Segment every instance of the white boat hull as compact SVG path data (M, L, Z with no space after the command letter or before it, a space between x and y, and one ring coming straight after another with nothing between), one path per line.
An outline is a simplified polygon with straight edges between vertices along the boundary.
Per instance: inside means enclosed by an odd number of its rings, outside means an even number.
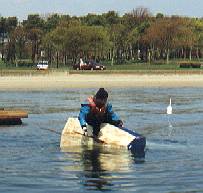
M102 123L100 131L98 137L95 139L92 134L92 127L90 126L87 127L88 131L88 137L87 137L83 135L83 131L77 118L69 118L62 132L61 137L60 147L63 149L64 148L72 146L79 146L82 144L91 145L95 143L100 143L106 146L111 146L115 148L124 148L129 150L133 153L144 153L144 151L146 143L145 137L142 136L138 134L125 128L122 128L116 127L107 123Z

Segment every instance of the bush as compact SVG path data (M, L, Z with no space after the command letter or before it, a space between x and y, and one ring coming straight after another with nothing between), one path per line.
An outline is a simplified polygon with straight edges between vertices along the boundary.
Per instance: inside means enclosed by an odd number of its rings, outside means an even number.
M179 64L180 68L201 68L201 63L195 62L180 62Z
M32 67L33 65L33 64L32 60L28 59L21 59L23 60L18 60L17 63L18 67Z
M201 68L201 63L192 63L191 66L193 68Z
M182 62L179 64L180 68L190 68L191 67L191 63L186 62Z

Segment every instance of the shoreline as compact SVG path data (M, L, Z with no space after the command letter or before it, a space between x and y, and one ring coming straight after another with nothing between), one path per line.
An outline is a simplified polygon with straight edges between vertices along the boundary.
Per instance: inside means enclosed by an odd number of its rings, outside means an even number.
M112 88L117 88L140 87L167 87L165 88L172 87L203 87L203 75L199 74L162 74L164 75L156 74L151 75L147 74L67 74L67 72L58 72L60 73L55 73L40 75L13 76L0 76L0 91L19 90L58 90L72 88L97 88L101 87Z

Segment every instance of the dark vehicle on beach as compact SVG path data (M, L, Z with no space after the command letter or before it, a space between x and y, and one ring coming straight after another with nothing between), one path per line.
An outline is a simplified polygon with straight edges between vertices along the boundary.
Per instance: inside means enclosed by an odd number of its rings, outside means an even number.
M101 64L94 61L90 61L86 63L85 62L82 66L80 63L74 64L73 65L73 69L76 70L105 70L106 68L105 66Z

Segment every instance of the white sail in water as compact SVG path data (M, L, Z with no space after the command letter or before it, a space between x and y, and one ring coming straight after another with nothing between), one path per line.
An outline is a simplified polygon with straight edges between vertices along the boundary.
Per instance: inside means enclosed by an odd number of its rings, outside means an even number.
M170 97L170 102L168 107L167 108L167 114L172 114L172 108L171 103L171 99Z

